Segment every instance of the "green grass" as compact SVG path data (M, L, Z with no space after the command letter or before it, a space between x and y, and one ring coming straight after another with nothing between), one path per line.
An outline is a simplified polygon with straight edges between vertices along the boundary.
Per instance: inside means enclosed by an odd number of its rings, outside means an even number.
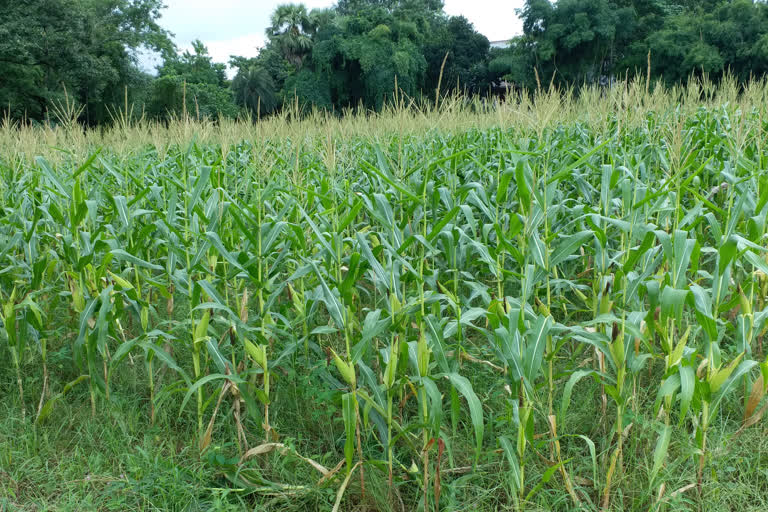
M756 82L741 92L729 83L647 92L642 81L608 91L587 90L578 98L553 91L487 111L453 98L435 112L394 108L372 117L272 119L260 125L199 123L184 119L167 127L138 124L100 133L9 126L0 130L0 324L0 510L641 510L763 510L768 492L765 410L768 243L768 157L765 153L767 82Z
M128 386L117 396L106 417L91 420L87 392L70 398L68 402L43 429L20 421L16 412L18 405L12 397L2 402L0 435L0 510L73 510L241 510L246 507L258 510L298 510L331 508L334 494L314 489L300 495L261 497L239 492L223 478L215 459L201 458L186 445L195 425L179 423L173 415L159 418L155 427L150 426L144 413L146 400L135 396L146 389ZM738 419L714 436L719 452L706 487L704 510L762 511L768 506L768 439L763 428L751 429L734 440L731 435L738 427ZM504 476L507 467L498 462L481 465L477 472L450 477L448 495L456 510L473 505L479 510L508 510ZM654 447L656 432L654 422L640 416L635 424L625 465L632 470L618 484L627 496L627 505L616 510L638 510L631 505L633 492L644 492L633 479L647 472L649 463L648 451ZM671 442L670 465L663 476L670 491L679 489L690 483L687 474L695 472L694 464L685 461L693 449L691 437L682 433ZM322 419L300 414L312 404L303 402L280 412L286 414L286 424L301 425L301 431L327 435ZM575 440L567 444L573 465L584 478L590 478L591 462L582 442ZM273 471L284 480L300 485L313 476L306 468L289 462ZM574 411L567 424L568 431L581 431L591 423L599 408L585 407ZM531 510L545 510L558 504L566 510L570 505L564 499L562 486L555 482L544 494L548 504ZM697 509L698 500L693 489L669 501L671 510ZM216 453L221 459L231 455L232 445L217 444ZM14 381L7 375L2 382L4 389L13 389ZM378 481L380 491L386 496L386 475ZM369 508L385 510L388 504L371 502ZM584 492L598 494L585 481ZM314 440L296 440L299 445L311 445ZM598 439L602 432L596 430L586 434ZM308 378L303 378L296 385L309 385ZM290 404L292 393L287 393L284 402ZM276 457L269 462L280 465L281 460ZM221 438L229 432L219 432Z

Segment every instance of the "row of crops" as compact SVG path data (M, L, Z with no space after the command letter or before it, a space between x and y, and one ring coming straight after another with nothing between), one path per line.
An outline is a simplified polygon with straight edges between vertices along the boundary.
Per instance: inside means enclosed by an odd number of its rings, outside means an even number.
M88 158L7 158L0 168L0 293L4 372L14 377L15 410L43 430L71 400L87 401L94 417L109 409L119 375L137 375L145 394L144 420L152 425L160 408L193 426L189 444L200 455L223 449L230 461L220 471L245 495L281 492L298 500L305 489L332 488L334 510L365 503L405 510L461 509L461 482L480 471L494 475L498 508L636 508L646 510L703 502L720 450L709 446L713 430L729 439L761 426L768 371L764 345L768 312L766 122L757 112L703 108L691 114L650 115L635 128L608 121L600 130L580 122L544 128L471 129L453 134L337 138L333 136L251 141L229 146L187 144L120 154L95 147ZM330 432L315 436L279 413L293 400ZM303 468L304 482L278 482L273 470L277 457Z

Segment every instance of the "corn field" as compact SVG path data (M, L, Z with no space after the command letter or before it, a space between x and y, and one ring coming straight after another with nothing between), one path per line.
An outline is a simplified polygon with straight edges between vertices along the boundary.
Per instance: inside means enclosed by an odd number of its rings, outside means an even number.
M329 510L646 510L707 509L709 485L722 476L719 463L732 441L764 428L768 363L764 346L768 315L768 152L767 84L758 81L743 91L697 83L681 90L660 90L639 80L609 93L587 90L579 97L553 91L477 112L455 100L432 112L397 108L376 116L269 120L260 125L217 125L183 119L169 127L127 124L101 135L65 126L53 129L4 126L0 135L0 255L1 387L9 411L39 433L55 427L76 402L95 418L106 418L126 379L136 380L145 426L186 433L185 456L213 467L220 483L245 502ZM768 476L756 475L754 485L768 494Z

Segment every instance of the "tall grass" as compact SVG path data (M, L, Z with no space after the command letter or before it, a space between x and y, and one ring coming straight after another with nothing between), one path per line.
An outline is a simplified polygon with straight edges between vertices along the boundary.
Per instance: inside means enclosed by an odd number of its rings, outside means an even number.
M123 120L117 128L86 132L71 124L51 128L4 125L0 131L0 246L3 337L17 382L17 411L42 428L73 388L87 386L92 416L99 417L111 408L115 371L146 377L148 424L169 407L195 426L189 445L202 455L223 441L236 462L220 465L233 487L252 494L276 493L286 499L327 487L334 488L334 506L431 510L468 508L460 493L465 483L494 474L499 508L616 509L658 510L707 503L707 481L717 477L711 430L735 437L761 423L768 372L763 345L766 329L768 176L764 151L767 82L749 84L693 82L685 88L666 89L638 80L606 90L548 91L495 104L444 97L439 109L420 108L401 98L381 113L356 113L340 118L317 112L288 112L256 124L226 121L216 124L184 118L165 125ZM275 481L270 457L289 459L317 474L299 486ZM282 416L286 399L313 405L301 422L328 426L333 440ZM48 383L47 353L64 356L70 381ZM44 379L40 397L24 393L27 379Z

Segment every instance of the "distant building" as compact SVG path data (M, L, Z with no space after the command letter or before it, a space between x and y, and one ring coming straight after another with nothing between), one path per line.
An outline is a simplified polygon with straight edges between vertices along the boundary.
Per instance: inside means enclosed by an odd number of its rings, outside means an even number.
M490 43L490 47L493 48L508 48L511 42L511 38L506 40L502 40L492 41Z

